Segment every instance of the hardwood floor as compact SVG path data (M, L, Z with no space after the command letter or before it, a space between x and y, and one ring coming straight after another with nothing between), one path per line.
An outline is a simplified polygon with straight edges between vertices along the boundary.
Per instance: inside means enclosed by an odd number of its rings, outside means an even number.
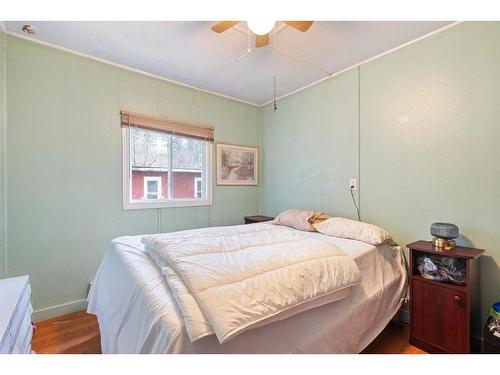
M35 352L41 354L101 354L99 327L95 316L88 314L84 311L80 311L36 323L36 329L32 341L32 347Z
M97 354L101 353L99 328L95 316L88 314L85 311L82 311L35 323L36 329L32 342L33 349L36 353L45 354ZM401 328L391 323L385 329L363 352L369 354L419 354L426 353L419 349L408 344L408 325Z
M402 328L391 322L382 332L362 353L367 354L427 354L427 353L416 347L409 344L409 324L404 324Z

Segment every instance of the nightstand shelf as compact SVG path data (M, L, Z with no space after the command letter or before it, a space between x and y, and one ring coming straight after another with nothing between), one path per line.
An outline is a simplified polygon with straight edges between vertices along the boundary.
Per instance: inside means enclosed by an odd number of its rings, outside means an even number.
M472 248L460 247L446 251L442 251L434 247L432 243L427 241L417 241L406 246L410 249L410 340L411 344L431 353L470 353L471 328L471 314L472 296L474 289L476 276L473 271L479 265L474 261L483 254L484 250ZM465 284L456 284L428 279L421 276L417 268L417 259L423 256L431 256L434 255L450 258L456 258L463 263L465 272Z

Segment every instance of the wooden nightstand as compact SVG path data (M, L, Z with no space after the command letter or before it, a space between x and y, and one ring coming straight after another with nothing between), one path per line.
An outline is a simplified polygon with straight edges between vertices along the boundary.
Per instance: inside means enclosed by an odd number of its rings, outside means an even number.
M473 289L478 275L473 273L478 266L475 262L485 251L473 248L459 247L447 251L436 249L430 241L418 241L407 245L410 251L410 343L430 353L470 353L471 331L471 309ZM465 285L460 285L430 280L421 276L417 268L417 258L430 254L452 258L459 258L465 267Z
M252 216L245 216L244 218L245 224L257 223L262 222L270 221L274 219L274 217L265 216L261 215L254 215Z

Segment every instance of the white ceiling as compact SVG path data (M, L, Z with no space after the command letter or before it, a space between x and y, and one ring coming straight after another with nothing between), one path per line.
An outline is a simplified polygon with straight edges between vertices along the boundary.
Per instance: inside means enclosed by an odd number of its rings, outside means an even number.
M39 22L12 21L5 22L8 32L28 36L20 30L24 24L31 24L36 30L35 39L126 66L165 78L258 105L268 102L273 98L273 76L276 75L276 93L278 97L301 88L354 65L447 26L451 22L315 22L307 32L303 33L278 22L276 30L282 30L271 40L271 44L293 56L292 58L274 49L272 45L252 50L248 55L219 74L218 73L247 51L249 41L246 33L246 25L243 21L237 27L220 34L214 33L210 28L215 22L71 22L49 21Z

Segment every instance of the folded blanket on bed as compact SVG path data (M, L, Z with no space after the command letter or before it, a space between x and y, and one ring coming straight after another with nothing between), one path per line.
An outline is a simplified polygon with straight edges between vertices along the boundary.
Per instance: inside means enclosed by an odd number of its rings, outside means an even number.
M210 228L158 235L144 236L143 241L147 250L162 270L184 317L189 336L193 341L214 332L221 343L250 328L265 324L347 296L350 288L360 282L360 274L356 263L338 247L319 240L302 237L297 231L267 224Z

